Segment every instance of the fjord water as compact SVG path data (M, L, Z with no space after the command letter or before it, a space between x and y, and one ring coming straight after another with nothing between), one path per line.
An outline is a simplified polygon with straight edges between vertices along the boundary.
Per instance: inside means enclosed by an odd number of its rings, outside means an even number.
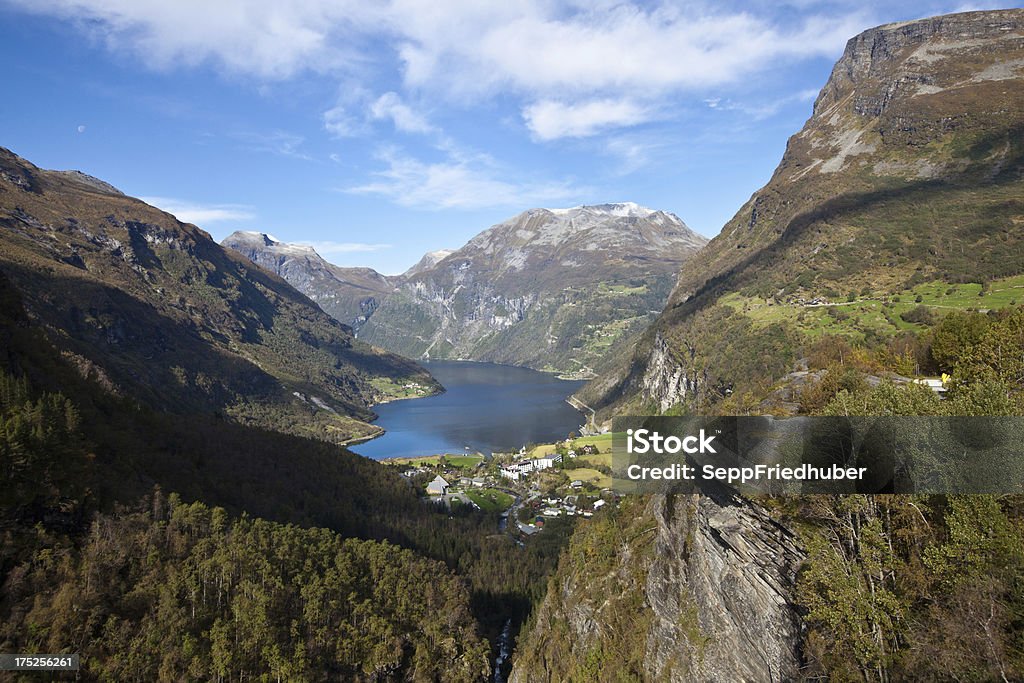
M423 364L446 389L444 393L426 398L395 401L374 407L379 416L375 423L386 430L384 436L352 447L354 452L373 459L464 452L468 450L486 453L512 450L529 443L551 442L577 430L584 420L583 416L565 402L566 398L582 385L582 381L561 380L552 375L524 368L468 361L436 361Z

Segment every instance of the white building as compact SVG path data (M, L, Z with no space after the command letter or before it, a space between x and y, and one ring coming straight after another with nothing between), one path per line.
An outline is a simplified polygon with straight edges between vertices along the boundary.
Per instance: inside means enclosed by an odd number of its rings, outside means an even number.
M442 496L446 494L450 485L444 478L439 475L427 485L426 489L427 495L435 495Z

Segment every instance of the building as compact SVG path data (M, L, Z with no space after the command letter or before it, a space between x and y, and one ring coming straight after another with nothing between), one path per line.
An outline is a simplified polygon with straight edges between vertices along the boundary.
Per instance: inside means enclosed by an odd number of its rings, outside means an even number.
M426 489L427 495L433 495L442 496L446 494L450 486L450 484L442 477L439 475L427 485Z

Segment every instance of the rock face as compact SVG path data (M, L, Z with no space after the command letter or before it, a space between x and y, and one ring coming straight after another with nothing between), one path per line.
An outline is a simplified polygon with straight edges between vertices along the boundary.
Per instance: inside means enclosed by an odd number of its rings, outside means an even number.
M708 496L658 497L651 502L658 525L654 559L648 574L646 594L654 619L647 641L649 665L654 679L714 681L733 680L770 682L797 678L799 667L800 621L793 604L796 572L804 555L794 536L757 505L734 497L717 501ZM696 618L697 630L707 639L702 647L689 641L686 617Z
M627 203L556 209L532 209L480 233L462 248L429 265L439 255L429 256L412 269L362 330L360 338L413 358L461 358L505 363L584 374L601 362L611 348L647 324L666 299L681 265L706 242L690 230L677 216Z
M323 310L337 320L352 327L356 333L376 310L383 298L393 291L399 278L385 276L369 268L343 268L327 262L312 247L283 243L264 233L237 231L223 240L222 245L240 253L267 270L275 273L318 304Z
M595 521L578 530L542 604L534 629L524 636L515 656L512 681L524 683L588 679L588 673L597 672L606 680L728 681L769 682L797 679L800 665L800 619L793 606L796 572L804 556L793 535L759 506L723 492L714 496L660 495L637 503L641 510L628 509L621 520L604 528L606 521ZM574 565L574 557L595 558Z
M372 432L370 406L382 397L381 380L397 384L412 380L433 388L437 384L415 363L356 341L350 331L281 279L217 244L205 232L82 173L45 171L0 147L0 276L16 290L34 324L44 330L56 348L85 372L101 378L110 391L163 411L212 413L263 426L336 439Z
M1024 9L959 14L877 27L851 39L814 105L813 115L792 139L772 179L752 197L701 252L701 258L685 267L663 314L636 346L634 358L585 388L579 397L602 413L655 404L664 409L664 398L684 395L672 383L698 370L706 388L770 383L792 368L780 362L768 368L740 367L724 349L752 345L767 328L763 321L745 316L746 308L852 296L891 296L923 282L982 282L1017 274L1024 259L1024 233L1019 229L1024 216L1024 71Z

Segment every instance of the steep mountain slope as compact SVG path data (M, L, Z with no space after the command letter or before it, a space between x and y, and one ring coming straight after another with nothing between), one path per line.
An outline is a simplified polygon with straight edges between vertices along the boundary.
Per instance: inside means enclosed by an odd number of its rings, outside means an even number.
M415 267L360 332L362 339L407 356L417 358L467 358L584 374L601 365L612 345L627 338L650 321L651 311L660 309L681 265L706 242L674 215L626 203L558 209L533 209L484 231L461 248L422 271Z
M880 27L852 38L815 105L813 116L789 144L779 169L681 275L668 307L643 338L629 364L587 386L581 396L605 416L623 412L762 411L773 383L809 354L835 355L836 365L820 372L831 384L831 401L819 409L828 415L1020 415L1022 378L1016 358L1024 329L1021 308L990 315L956 313L929 330L916 322L958 308L1013 307L1024 267L1024 10L960 14ZM1024 670L1021 626L1024 526L1020 496L800 496L751 499L711 494L635 497L574 535L532 629L517 649L512 681L589 680L1015 680ZM956 340L944 352L955 378L945 400L919 386L882 382L871 388L845 353L875 367L895 335L921 333L937 355L944 335ZM962 332L975 323L990 333ZM904 318L889 311L918 313Z
M815 103L812 117L790 141L778 169L702 252L701 259L684 269L666 310L642 339L631 363L591 384L581 394L589 405L662 411L682 401L715 401L731 391L769 382L790 370L803 342L827 327L829 306L851 299L871 300L875 307L925 282L980 283L1024 272L1024 26L1024 10L958 14L874 28L852 39ZM843 332L869 343L880 332L848 323ZM901 331L897 325L881 329L881 336Z
M244 422L336 440L371 432L369 406L383 396L385 387L413 380L431 387L434 381L417 365L354 340L350 329L333 320L285 282L217 245L205 232L83 174L43 171L7 150L0 150L0 271L18 290L33 323L44 328L52 342L87 374L100 378L112 391L156 408L178 412L218 412Z
M265 233L237 231L223 240L221 244L242 254L265 269L278 275L315 302L328 314L357 331L374 312L382 299L394 289L396 278L389 278L369 268L345 268L333 265L322 258L312 247L282 243Z

